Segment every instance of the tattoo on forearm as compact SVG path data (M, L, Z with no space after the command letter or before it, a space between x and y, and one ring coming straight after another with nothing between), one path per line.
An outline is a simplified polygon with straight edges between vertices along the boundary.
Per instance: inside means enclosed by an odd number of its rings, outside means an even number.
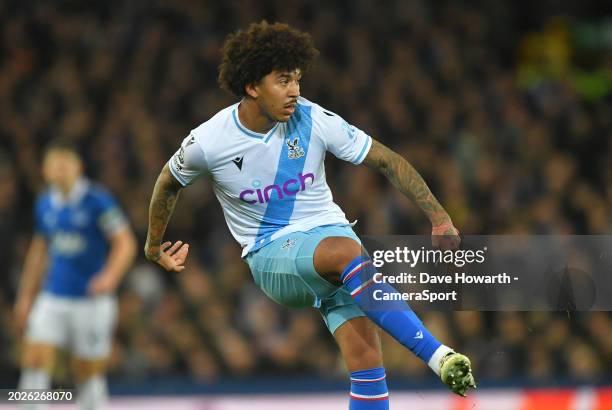
M426 183L418 172L402 157L382 144L374 140L370 151L363 163L369 167L377 170L384 174L393 184L400 191L418 205L428 217L433 224L436 225L443 223L448 219L448 215L432 193Z
M159 247L169 221L174 211L175 205L178 198L181 187L174 180L166 166L159 175L154 188L149 208L149 224L147 236L146 257L153 261L157 261L160 256Z

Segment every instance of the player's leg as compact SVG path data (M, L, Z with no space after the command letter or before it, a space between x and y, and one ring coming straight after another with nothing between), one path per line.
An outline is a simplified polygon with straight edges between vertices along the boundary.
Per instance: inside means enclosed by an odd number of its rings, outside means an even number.
M366 317L355 317L341 324L334 333L334 337L339 346L350 375L351 386L349 410L389 410L389 397L386 382L385 370L383 366L379 332L379 328Z
M90 410L102 408L105 404L108 396L105 374L108 358L92 359L86 359L78 357L73 357L72 362L73 372L78 390L78 400L80 408Z
M105 374L107 362L111 352L113 332L115 327L117 311L116 300L111 295L102 295L79 301L73 312L71 320L73 327L73 344L72 349L73 357L72 362L78 393L78 403L80 408L90 410L103 408L108 400L107 384Z
M339 286L343 284L366 315L424 361L428 362L432 355L442 344L433 337L414 313L404 302L386 306L374 306L364 293L377 285L364 272L368 267L367 257L362 256L362 249L360 244L348 238L330 237L320 242L314 253L314 266L317 272L325 279ZM381 310L388 307L395 310Z
M351 374L351 410L388 410L388 396L382 363L380 344L377 333L378 329L357 306L346 290L330 283L321 278L314 269L313 262L314 250L320 241L331 234L351 236L357 239L349 227L320 227L307 232L297 232L278 239L247 257L247 261L257 284L269 297L281 304L296 307L312 306L318 308L327 326L336 339Z
M337 328L333 335L339 346L348 370L351 372L361 370L365 368L379 367L383 364L379 328L367 317L362 316L349 319Z
M300 276L316 296L320 312L329 330L337 341L350 374L351 389L350 390L350 410L389 410L389 397L386 382L385 370L382 364L382 354L379 335L379 328L367 318L344 288L330 283L323 279L315 270L313 260L315 250L320 242L331 236L338 236L353 241L359 240L349 226L329 226L313 229L307 233L307 238L302 243L296 256L296 267Z
M474 385L469 360L465 356L454 353L450 348L440 343L426 328L417 316L403 300L373 304L373 291L379 290L387 294L398 293L393 287L386 283L377 283L372 280L375 270L369 258L362 249L360 244L353 239L342 237L329 237L322 240L315 249L313 260L314 268L324 279L333 284L342 285L351 295L356 303L369 318L425 362L454 392L464 395L467 388Z
M28 340L24 341L21 363L21 373L19 381L19 389L49 389L51 386L51 377L58 353L57 347L46 343L42 343Z
M23 349L21 361L21 372L19 383L19 389L47 389L51 387L53 370L59 349L67 345L68 330L65 318L65 307L58 299L46 294L40 294L34 303L29 316L23 344ZM27 408L37 408L35 405Z

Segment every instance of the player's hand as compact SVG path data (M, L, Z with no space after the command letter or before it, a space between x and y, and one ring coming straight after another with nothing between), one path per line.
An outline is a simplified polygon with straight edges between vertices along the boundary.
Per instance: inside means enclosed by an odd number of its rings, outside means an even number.
M115 291L118 285L117 281L113 275L107 272L103 271L93 277L89 285L88 292L91 295L97 295L111 293Z
M156 259L148 258L161 266L168 271L175 272L180 272L185 269L184 264L188 255L189 249L189 244L178 241L173 244L170 242L166 242L161 244L159 253Z
M439 249L443 251L448 250L454 250L458 248L461 241L458 229L454 227L453 223L449 221L440 225L432 227L432 244L434 248Z

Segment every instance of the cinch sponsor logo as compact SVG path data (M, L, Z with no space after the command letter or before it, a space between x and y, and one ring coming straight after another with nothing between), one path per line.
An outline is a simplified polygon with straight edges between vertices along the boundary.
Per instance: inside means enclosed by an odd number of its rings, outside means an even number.
M307 173L305 174L299 173L297 177L286 180L282 185L273 184L267 186L262 189L248 189L244 190L239 194L239 198L243 201L249 204L262 203L266 203L273 199L277 199L282 200L285 195L290 196L295 196L297 193L306 189L306 181L310 179L310 185L314 184L315 175L312 173ZM276 193L276 198L272 197L272 192Z

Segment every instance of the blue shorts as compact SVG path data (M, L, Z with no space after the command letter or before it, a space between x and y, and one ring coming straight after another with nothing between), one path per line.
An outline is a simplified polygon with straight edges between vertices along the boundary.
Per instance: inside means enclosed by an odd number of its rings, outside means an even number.
M319 242L328 237L348 237L362 244L349 225L327 225L314 228L306 232L297 232L288 234L277 239L262 248L247 255L245 259L249 265L256 284L272 299L278 303L291 307L303 307L312 306L319 310L329 330L333 334L344 323L352 318L365 316L353 300L349 293L342 287L338 287L328 282L319 275L314 268L313 259L314 252Z

